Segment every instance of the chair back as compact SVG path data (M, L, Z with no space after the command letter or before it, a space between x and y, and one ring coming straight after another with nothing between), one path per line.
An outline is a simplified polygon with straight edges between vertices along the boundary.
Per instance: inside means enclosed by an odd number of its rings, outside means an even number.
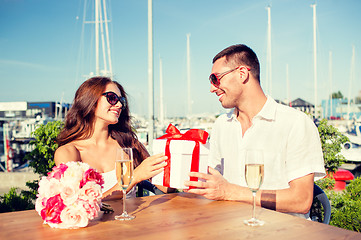
M143 180L137 184L137 197L149 196L151 194L156 195L158 195L165 194L161 191L154 185L149 181L147 180Z
M329 224L331 215L331 206L328 198L324 191L318 186L315 183L314 186L314 199L318 199L320 202L324 210L324 214L323 218L322 223Z

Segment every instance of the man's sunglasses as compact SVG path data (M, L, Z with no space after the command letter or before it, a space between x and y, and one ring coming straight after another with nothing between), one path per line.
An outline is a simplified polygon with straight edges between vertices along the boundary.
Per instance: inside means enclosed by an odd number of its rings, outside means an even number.
M115 105L119 102L118 101L120 102L122 106L121 108L122 110L126 108L126 98L124 97L119 97L116 93L112 92L106 92L102 94L102 95L106 96L106 98L109 104L114 105Z
M211 83L212 84L216 87L219 87L221 78L222 78L226 75L232 72L241 67L243 66L239 66L235 68L224 72L219 74L212 73L209 77L209 79ZM246 67L249 72L250 70L250 68Z

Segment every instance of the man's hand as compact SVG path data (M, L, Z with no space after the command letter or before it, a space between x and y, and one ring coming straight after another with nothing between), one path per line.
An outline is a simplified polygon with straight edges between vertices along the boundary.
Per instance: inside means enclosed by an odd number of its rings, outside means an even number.
M227 200L227 188L229 187L230 183L224 179L224 178L218 171L211 167L208 167L209 174L207 174L196 172L190 172L189 175L191 177L195 177L206 180L205 182L201 181L185 181L185 186L191 186L197 188L186 190L186 192L198 194L212 200Z
M246 187L242 187L238 185L229 183L218 171L210 167L208 167L209 174L194 172L189 173L189 176L193 177L197 177L206 181L185 181L184 185L195 187L195 189L184 190L187 192L198 194L212 200L230 200L246 202L251 204L253 199L251 191ZM289 183L290 187L285 189L278 190L258 190L256 198L256 204L260 207L262 199L262 193L268 193L271 191L276 195L276 211L283 212L288 212L305 214L309 211L313 198L313 185L314 175L313 173L293 180Z

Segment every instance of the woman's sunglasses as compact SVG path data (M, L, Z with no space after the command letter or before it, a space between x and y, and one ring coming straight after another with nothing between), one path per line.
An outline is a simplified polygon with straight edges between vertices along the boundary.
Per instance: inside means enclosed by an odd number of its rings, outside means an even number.
M126 98L124 97L119 97L116 93L112 92L106 92L102 94L102 95L106 96L106 98L109 104L114 105L115 105L119 102L118 101L120 102L122 106L121 108L122 110L126 108Z
M221 78L241 67L243 66L239 66L235 68L224 72L219 74L212 73L209 77L209 79L211 83L212 84L216 87L219 87ZM250 70L250 68L248 67L246 67L249 72Z

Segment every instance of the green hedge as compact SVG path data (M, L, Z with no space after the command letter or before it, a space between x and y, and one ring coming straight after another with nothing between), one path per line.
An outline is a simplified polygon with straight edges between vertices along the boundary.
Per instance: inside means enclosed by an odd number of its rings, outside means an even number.
M35 207L33 202L32 199L21 193L19 195L17 192L17 188L11 188L9 192L4 194L3 196L0 196L0 213L7 212L18 211L34 209Z
M361 232L361 178L359 177L349 183L344 191L336 192L332 190L327 190L325 191L330 201L332 210L331 214L331 218L330 225L354 231Z

